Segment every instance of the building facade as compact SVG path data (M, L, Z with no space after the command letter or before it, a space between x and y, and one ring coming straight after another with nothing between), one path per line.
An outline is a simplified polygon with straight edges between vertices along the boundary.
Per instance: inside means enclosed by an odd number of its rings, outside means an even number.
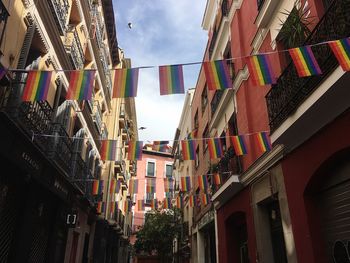
M349 233L346 222L349 215L349 195L346 190L349 184L347 152L349 147L346 139L349 104L343 100L349 94L345 86L349 74L343 71L326 42L341 39L349 36L348 19L349 1L208 1L202 25L210 33L205 61L232 58L232 90L222 92L218 99L209 92L207 104L216 105L214 112L206 114L205 108L198 106L204 114L193 112L193 124L198 119L199 131L208 125L208 133L198 132L201 139L206 135L226 137L227 153L231 147L226 135L245 135L248 154L241 156L230 154L215 163L215 168L222 174L223 184L213 190L214 217L216 228L216 261L221 262L339 262L348 260ZM246 62L242 57L265 52L274 53L270 57L274 71L278 77L276 85L253 86ZM316 44L312 49L323 73L317 76L302 78L298 76L294 65L285 49ZM273 148L266 152L260 151L252 135L261 131L268 131ZM205 105L205 80L200 75L192 104ZM302 28L301 35L293 36L292 26ZM198 164L199 173L209 173L204 168ZM212 262L205 256L197 262ZM230 176L224 178L226 170ZM199 142L199 154L202 147ZM224 168L227 163L229 170Z
M123 220L123 216L106 214L110 209L107 205L116 198L109 190L111 179L120 177L122 173L117 168L118 164L124 161L128 176L136 171L136 166L124 160L125 155L119 155L117 162L103 161L100 155L101 139L118 140L120 149L125 152L125 139L122 132L127 124L130 138L137 138L137 127L129 122L136 124L135 104L132 100L112 99L113 75L111 69L130 66L130 62L124 59L118 47L112 1L79 0L47 1L0 1L1 15L0 62L2 68L8 69L0 82L1 149L0 157L3 168L0 178L0 236L2 241L0 247L0 262L127 262L128 235L130 231L131 218ZM91 101L66 100L70 76L69 72L75 70L95 70L95 76ZM21 99L28 75L30 71L53 71L47 100L43 101L26 102ZM97 196L92 193L92 185L95 180L104 181L104 189ZM100 213L96 210L98 202L104 202L107 206L107 212ZM126 195L127 181L125 177L123 190L119 195ZM122 108L127 108L128 119L122 118Z
M173 147L172 151L174 156L174 171L173 173L175 182L175 186L174 191L175 197L180 196L183 200L183 235L177 249L179 256L183 261L178 262L187 262L194 253L191 254L191 250L196 250L192 245L191 235L193 220L193 208L190 204L189 196L190 198L189 192L182 191L181 186L181 177L191 177L191 181L194 181L193 173L192 162L183 160L181 149L181 145L180 141L186 139L191 132L192 132L191 111L194 89L189 89L186 94L185 98L182 112L177 130L174 138Z

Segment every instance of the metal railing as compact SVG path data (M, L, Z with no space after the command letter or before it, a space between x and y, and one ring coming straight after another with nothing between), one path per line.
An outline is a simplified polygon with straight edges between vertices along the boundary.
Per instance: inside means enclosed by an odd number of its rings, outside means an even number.
M287 66L277 81L276 85L273 85L271 89L266 96L269 119L271 131L276 130L298 107L339 64L327 44L319 45L313 47L314 55L322 70L323 74L315 76L300 78L297 73L294 65L291 63ZM327 41L345 38L350 35L350 18L348 14L350 13L350 0L335 0L329 7L325 14L316 26L303 45L315 44Z
M51 9L51 13L52 13L57 26L60 33L63 36L66 31L66 22L68 14L69 7L69 3L68 0L47 0Z
M98 101L95 101L94 104L93 108L93 112L92 116L93 122L94 122L99 134L103 133L102 132L102 116L101 109L100 105Z
M75 25L69 25L67 29L65 41L65 45L64 45L67 52L70 56L71 61L75 69L83 69L85 61L84 53L82 47Z

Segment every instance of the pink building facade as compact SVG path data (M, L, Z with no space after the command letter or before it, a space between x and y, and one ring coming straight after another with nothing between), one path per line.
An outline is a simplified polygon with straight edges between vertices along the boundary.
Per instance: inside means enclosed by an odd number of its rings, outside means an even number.
M156 151L152 149L152 145L145 147L142 156L142 160L137 162L137 169L138 189L137 193L134 194L133 199L135 205L133 209L133 232L137 231L138 228L144 224L144 214L152 209L151 206L151 201L156 199L158 204L162 202L166 197L173 198L173 193L165 191L164 183L165 179L172 178L173 174L173 155L168 152L164 152ZM147 193L146 189L148 185L154 186L154 193ZM144 209L139 206L139 200L143 200L144 205Z

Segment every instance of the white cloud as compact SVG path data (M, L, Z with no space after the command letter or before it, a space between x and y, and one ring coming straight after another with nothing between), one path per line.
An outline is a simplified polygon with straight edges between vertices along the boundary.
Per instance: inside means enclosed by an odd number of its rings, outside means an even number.
M183 103L184 95L175 95L159 96L158 66L178 63L197 62L202 60L207 38L207 33L201 29L201 24L206 1L201 0L194 4L193 1L183 0L154 0L150 1L138 0L115 0L118 41L126 56L132 59L132 67L147 66L154 66L154 68L146 69L140 69L139 76L138 94L136 98L136 103L138 126L144 126L148 129L139 131L139 140L169 140L173 139L181 114ZM196 82L199 66L184 66L185 83L186 89L193 88ZM132 30L127 27L128 21L133 23Z

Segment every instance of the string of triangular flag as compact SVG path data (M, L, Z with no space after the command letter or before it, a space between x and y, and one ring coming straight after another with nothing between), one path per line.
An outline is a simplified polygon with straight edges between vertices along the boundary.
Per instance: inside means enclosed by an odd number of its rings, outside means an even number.
M304 77L323 74L312 51L312 47L327 44L330 48L344 71L350 71L350 38L343 39L327 41L305 46L284 50L275 51L240 57L212 61L196 62L173 65L159 66L160 95L179 94L184 93L184 84L183 71L182 67L185 65L202 64L208 87L209 90L223 90L232 88L228 66L225 61L230 61L240 59L245 59L254 84L259 86L270 84L275 84L277 79L272 69L269 56L276 53L288 52L292 59L298 73L299 77ZM0 78L4 76L7 71L20 72L28 72L27 80L22 97L22 101L29 101L46 100L50 85L53 71L6 69L0 69ZM91 100L93 85L95 77L95 69L89 69L87 70L54 70L55 72L60 71L70 71L70 78L69 85L66 97L67 100ZM112 94L112 98L137 97L139 69L144 68L150 68L156 66L145 66L145 67L117 69L110 69L114 72L114 84Z

